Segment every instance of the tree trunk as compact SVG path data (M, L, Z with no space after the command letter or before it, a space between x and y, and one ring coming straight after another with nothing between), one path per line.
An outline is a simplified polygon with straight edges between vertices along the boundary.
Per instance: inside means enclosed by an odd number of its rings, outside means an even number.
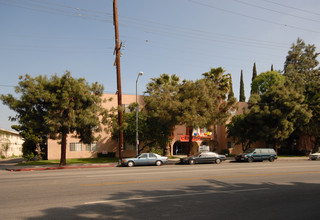
M276 155L278 155L278 151L277 142L275 140L274 145L274 146L276 153Z
M188 157L191 156L192 142L193 137L192 139L192 137L193 127L189 127L189 133L188 131L189 135L189 139L188 148L188 152L187 150L188 154L187 153Z
M170 145L171 144L167 144L165 148L165 156L168 156L166 157L171 156Z
M61 142L61 155L60 162L59 166L65 166L66 164L66 153L67 137L67 132L63 131L62 133Z
M37 156L37 160L41 160L42 159L41 152L42 154L41 149L41 148L39 143L36 143L36 151L38 155Z
M214 125L213 128L213 144L215 149L213 150L217 152L220 151L219 146L217 132L217 125Z

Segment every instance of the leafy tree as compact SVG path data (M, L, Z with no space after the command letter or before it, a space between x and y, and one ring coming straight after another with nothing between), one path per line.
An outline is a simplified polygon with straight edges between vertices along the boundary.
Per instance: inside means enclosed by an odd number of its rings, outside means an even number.
M83 78L77 79L72 78L70 72L67 71L61 78L55 75L49 79L45 76L38 76L34 78L28 75L22 76L20 78L19 86L16 85L15 92L22 95L19 99L10 94L1 96L2 101L18 114L10 119L16 121L21 125L31 129L34 125L35 131L43 130L43 132L48 134L51 138L60 139L61 147L61 153L60 166L66 165L66 144L67 136L70 132L76 137L80 138L80 142L91 143L98 138L94 137L94 132L101 131L101 123L105 125L106 119L106 111L102 106L102 102L103 86L95 82L90 86Z
M189 157L191 154L193 129L199 127L204 127L208 126L209 128L208 122L212 116L217 114L216 112L212 112L214 107L214 101L207 90L211 90L208 81L203 79L196 81L184 81L180 88L179 95L178 95L180 103L181 103L180 108L180 114L178 119L180 123L185 125L188 129L189 133L188 155Z
M308 105L309 109L312 113L312 117L310 121L307 126L305 126L302 130L303 135L301 135L301 139L303 139L302 137L313 140L311 144L307 144L308 146L304 145L304 147L300 142L300 148L307 150L311 147L311 151L315 151L315 149L319 147L320 137L320 83L318 82L312 82L307 85L306 88L305 97L306 95L305 101ZM302 142L302 140L299 141Z
M262 94L258 100L254 103L245 119L250 123L251 128L256 128L254 140L261 140L273 145L277 148L277 144L286 139L294 132L296 128L300 128L306 125L309 121L311 117L311 113L308 109L306 104L304 104L304 96L299 93L293 88L286 87L284 83L280 83L280 84L269 87L267 91Z
M245 94L244 86L243 75L243 70L241 70L240 85L240 92L239 101L241 102L245 102L246 99Z
M319 85L320 75L319 61L317 60L319 53L316 52L316 48L314 45L306 44L302 39L298 38L296 44L292 44L292 46L287 55L284 67L284 74L288 79L288 87L295 87L297 91L298 91L306 97L305 102L309 106L309 110L312 111L313 116L312 117L309 124L305 126L303 130L297 130L294 135L299 137L299 147L306 150L307 146L305 145L312 145L316 148L316 144L320 137L320 130L318 126L319 119L319 114L318 109L320 108L320 104L318 101L320 83ZM310 143L306 144L300 144L307 142L304 140L313 140L314 145Z
M153 129L153 135L149 135L150 141L155 145L159 144L160 146L166 150L166 155L170 154L169 153L169 146L171 133L174 128L174 126L178 124L177 118L179 111L179 107L180 103L177 99L177 95L179 90L180 83L180 79L177 75L161 74L159 78L152 78L150 83L148 83L144 98L145 105L144 109L148 114L147 122L149 127Z
M208 123L213 127L214 143L218 148L217 135L217 125L223 125L229 119L230 115L230 110L234 108L236 100L234 96L230 96L230 93L233 93L232 86L232 79L231 74L225 74L225 70L221 67L216 68L212 68L210 71L203 74L205 80L209 80L211 84L212 90L211 95L214 100L213 100L217 110L216 114L213 114L210 122ZM226 101L226 95L229 94L228 99Z
M252 79L252 83L254 80L257 76L256 63L254 63L253 70ZM252 86L251 85L251 90L250 94L257 93L257 91L253 90Z
M253 143L253 139L251 137L250 139L252 129L251 128L246 120L246 114L240 114L233 117L232 116L231 122L226 125L227 129L227 133L229 138L233 138L234 142L237 144L241 144L243 152L250 148L252 143Z
M21 136L25 141L23 145L22 144L22 149L23 157L31 157L31 155L36 156L37 159L42 159L45 150L45 146L44 142L45 142L47 138L46 137L48 133L46 133L46 130L42 129L41 126L36 125L34 120L27 120L27 116L24 120L25 121L24 125L13 125L12 128L17 131L18 131ZM41 129L39 130L36 129Z
M251 87L256 94L260 94L260 95L268 91L271 86L280 84L285 82L285 77L280 74L279 72L275 71L269 71L262 73L258 76L252 81Z
M232 78L230 74L230 88L229 89L228 100L230 100L234 98L234 94L233 89Z
M234 107L235 99L234 97L227 101L227 95L230 89L230 74L224 74L225 70L220 67L211 69L210 71L203 74L204 78L196 81L184 81L180 87L178 95L178 99L181 103L180 108L180 112L178 120L180 123L186 125L189 130L189 136L188 155L191 155L192 137L193 128L202 127L211 128L216 125L225 123L225 122L230 116L229 110Z
M305 85L315 81L317 81L320 79L320 70L318 66L319 62L317 59L319 53L316 52L316 47L313 45L306 45L302 39L298 38L296 44L292 44L291 50L289 50L286 59L284 66L284 75L289 79L288 82L291 82L296 88L300 90L305 91Z

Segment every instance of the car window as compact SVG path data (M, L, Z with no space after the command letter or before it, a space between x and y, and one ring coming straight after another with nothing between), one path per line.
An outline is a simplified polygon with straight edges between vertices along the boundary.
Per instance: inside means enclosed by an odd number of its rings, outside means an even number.
M140 158L147 158L147 154L144 154L140 155L139 159Z
M149 158L153 158L152 159L156 158L156 155L153 153L149 153Z
M268 154L268 152L269 154L268 149L260 149L261 153L264 154Z
M275 149L269 149L269 153L272 154L276 154L274 150Z
M261 150L259 149L255 149L255 153L257 154L261 154Z

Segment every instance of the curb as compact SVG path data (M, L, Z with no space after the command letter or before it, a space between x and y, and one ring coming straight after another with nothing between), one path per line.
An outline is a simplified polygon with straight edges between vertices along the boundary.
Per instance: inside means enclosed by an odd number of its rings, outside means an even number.
M29 168L23 168L13 169L7 168L6 170L13 172L18 171L37 171L50 170L67 169L76 169L93 168L110 167L115 167L116 165L111 164L109 165L102 165L84 166L74 166L56 167L47 167Z

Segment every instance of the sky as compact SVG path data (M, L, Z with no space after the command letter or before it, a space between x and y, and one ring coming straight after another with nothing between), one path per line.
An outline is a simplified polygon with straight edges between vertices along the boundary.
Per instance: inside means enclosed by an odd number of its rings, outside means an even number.
M240 74L243 69L246 99L249 98L253 66L255 62L258 74L270 70L272 64L275 70L282 71L286 57L291 46L299 37L309 44L313 44L320 49L320 1L316 0L118 0L119 34L124 46L121 50L121 78L122 94L135 94L137 76L139 72L143 72L138 81L138 94L143 94L152 78L156 78L165 73L178 75L181 79L194 80L202 78L202 73L207 72L212 68L223 67L232 77L235 96L239 100ZM45 75L49 77L55 74L61 76L67 69L74 78L85 78L88 83L98 82L103 85L106 93L115 93L117 89L116 70L114 65L115 56L113 55L115 43L113 20L113 0L0 0L0 94L13 94L17 99L20 95L15 93L14 87L18 85L19 77L26 74L33 76ZM9 116L14 116L16 113L0 102L0 128L10 130L14 123L8 120Z

